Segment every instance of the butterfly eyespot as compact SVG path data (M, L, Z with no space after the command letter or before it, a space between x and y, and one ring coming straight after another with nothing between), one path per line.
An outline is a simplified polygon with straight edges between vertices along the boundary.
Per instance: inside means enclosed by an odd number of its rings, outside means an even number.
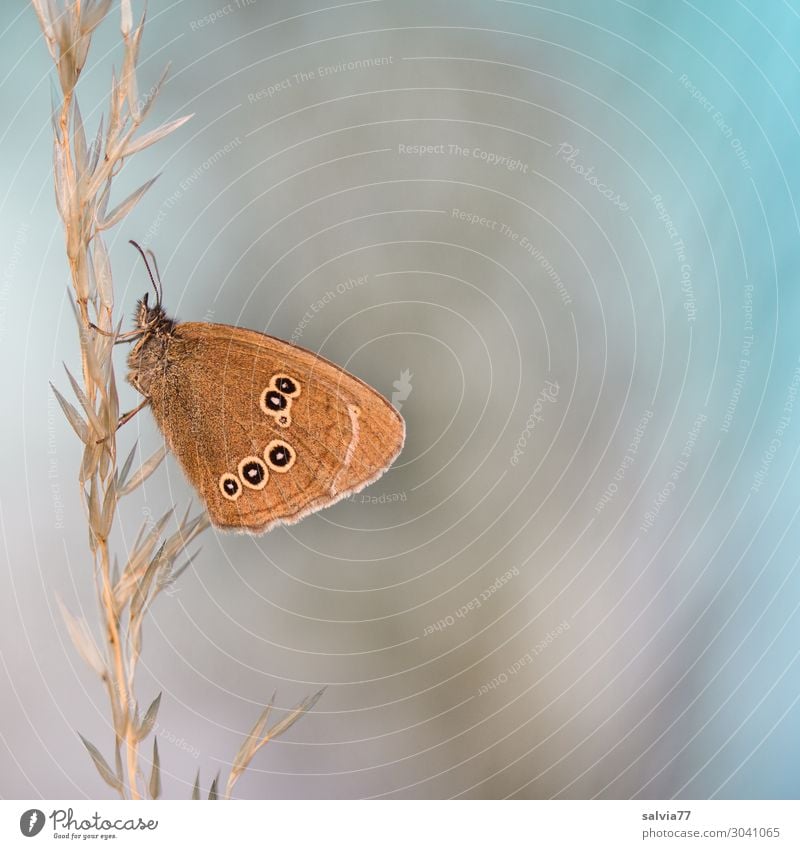
M302 390L298 381L286 374L279 374L272 377L270 382L270 386L281 393L292 398L298 396Z
M273 415L286 409L290 402L288 398L280 392L274 389L266 388L261 396L260 404L263 411L268 414Z
M242 484L252 489L257 490L263 489L266 485L268 480L268 471L261 459L254 456L247 456L238 465L239 479Z
M236 500L240 497L242 490L241 485L237 477L229 473L225 473L220 477L219 484L220 490L225 498L232 501Z
M285 473L295 464L296 456L294 449L284 441L280 440L272 440L266 447L264 453L265 460L271 469L279 473Z
M280 414L282 415L276 416L276 420L279 425L283 427L288 427L291 423L291 417L287 414Z

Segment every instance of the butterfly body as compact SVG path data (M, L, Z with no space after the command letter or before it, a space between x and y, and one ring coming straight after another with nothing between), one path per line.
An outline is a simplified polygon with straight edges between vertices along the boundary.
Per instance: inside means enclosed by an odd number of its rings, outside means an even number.
M403 420L386 399L362 381L318 355L265 334L227 325L198 322L177 322L169 318L159 304L150 309L144 297L137 312L137 328L141 333L129 356L129 382L144 395L169 446L206 505L213 524L222 529L262 533L279 523L294 523L311 512L330 505L376 480L391 464L402 448L405 432Z

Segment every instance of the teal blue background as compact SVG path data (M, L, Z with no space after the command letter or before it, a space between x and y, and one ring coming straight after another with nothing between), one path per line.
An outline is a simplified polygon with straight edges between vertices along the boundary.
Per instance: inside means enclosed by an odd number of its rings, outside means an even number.
M403 404L409 442L395 469L366 492L385 502L351 501L260 539L207 532L202 553L173 596L158 601L146 637L139 699L164 691L159 730L166 795L186 798L198 766L206 780L225 766L271 691L286 708L323 683L331 685L314 713L269 747L236 789L246 797L797 798L800 781L798 441L800 408L792 382L800 363L798 322L800 11L783 2L365 2L319 6L257 0L199 25L225 3L150 3L139 86L146 92L168 59L174 68L149 126L194 111L189 125L125 165L117 198L160 171L159 181L110 239L119 317L129 315L147 283L127 238L144 240L160 257L167 308L182 319L232 322L292 339L348 368L388 396L406 368L413 388ZM53 197L49 117L51 65L31 8L5 3L0 19L3 176L0 210L0 347L3 399L0 578L0 794L6 797L97 797L105 793L74 731L108 751L111 737L101 687L77 660L60 618L55 598L96 621L76 474L80 453L48 390L48 380L67 392L61 362L78 365L62 237ZM141 522L193 496L173 459L124 508L115 546L123 554ZM85 121L95 127L119 53L116 8L98 33L79 91ZM653 413L613 498L597 510L647 410ZM145 412L120 437L153 451L161 439ZM392 61L295 83L300 72L378 56ZM370 282L331 299L296 336L304 315L338 283L365 274ZM613 204L557 151L564 144L626 207ZM546 379L559 382L558 400L543 404L542 421L525 431ZM471 154L404 155L399 145L459 145ZM454 614L512 568L518 572L466 616ZM519 245L523 236L541 252L570 297L566 304L544 264ZM470 153L478 148L521 162L526 169L490 165ZM742 361L748 286L752 286L752 344ZM453 217L453 208L499 223L495 230ZM647 529L642 523L670 481L675 484ZM655 194L673 221L675 241L658 218ZM546 646L511 676L507 671L540 642ZM257 93L287 78L292 83L271 96ZM681 265L689 264L690 291L681 290Z

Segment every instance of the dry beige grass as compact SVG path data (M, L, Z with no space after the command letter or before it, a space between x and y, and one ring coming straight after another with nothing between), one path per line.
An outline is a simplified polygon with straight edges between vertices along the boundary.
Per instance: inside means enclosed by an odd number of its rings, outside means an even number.
M124 54L119 76L113 74L106 130L101 119L94 139L88 145L76 91L95 31L110 10L111 0L69 0L63 7L58 0L32 0L50 53L55 63L59 89L52 110L55 198L64 227L82 361L82 381L66 372L78 404L77 408L52 387L63 412L85 449L78 476L80 497L85 507L99 610L104 634L103 649L98 647L88 623L61 606L68 631L79 653L102 681L108 693L114 736L112 763L107 760L93 743L81 737L101 777L123 798L159 797L161 793L160 760L156 738L149 758L140 755L140 747L155 725L162 694L158 694L142 714L136 694L136 673L146 616L155 598L179 576L197 554L186 551L194 539L210 525L205 514L183 516L172 534L163 536L173 511L166 512L147 533L145 526L119 569L109 550L109 536L114 525L118 503L156 471L167 450L159 450L132 472L137 449L135 443L120 467L117 455L117 435L121 423L113 354L120 328L115 325L113 279L103 233L123 220L155 182L154 177L109 210L114 178L133 156L171 134L192 116L185 116L144 133L140 131L166 79L167 68L146 98L140 100L136 69L146 16L134 26L130 0L121 0L121 30ZM224 795L228 799L236 782L262 745L285 731L318 700L322 690L301 703L269 729L266 725L273 703L266 708L232 761ZM207 798L218 799L218 779L214 779ZM199 774L191 798L200 797ZM148 764L149 776L142 774L142 761Z

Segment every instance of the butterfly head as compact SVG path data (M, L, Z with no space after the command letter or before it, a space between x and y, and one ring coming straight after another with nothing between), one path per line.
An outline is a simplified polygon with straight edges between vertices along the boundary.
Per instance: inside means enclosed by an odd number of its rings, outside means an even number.
M155 293L155 303L151 306L149 299L150 293L146 293L138 302L134 318L135 326L130 338L138 339L129 354L128 361L131 371L128 376L129 381L146 395L155 376L163 371L164 357L175 328L175 321L168 316L162 306L162 288L156 260L151 251L146 252L135 242L131 242L139 252L143 259Z
M163 290L156 260L152 251L145 252L139 244L130 239L131 244L137 249L143 260L155 293L155 305L149 306L149 293L145 294L137 303L134 334L143 337L154 335L159 336L168 335L172 332L175 322L167 316L162 306L162 296Z
M175 328L175 321L167 316L158 299L154 306L150 306L147 293L138 301L135 322L134 336L139 337L128 355L128 363L132 371L128 378L136 387L145 392L153 377L163 370L164 357Z
M153 333L170 333L174 326L174 321L168 317L158 298L154 306L150 306L148 292L137 302L135 317L136 330L140 331L142 335Z

